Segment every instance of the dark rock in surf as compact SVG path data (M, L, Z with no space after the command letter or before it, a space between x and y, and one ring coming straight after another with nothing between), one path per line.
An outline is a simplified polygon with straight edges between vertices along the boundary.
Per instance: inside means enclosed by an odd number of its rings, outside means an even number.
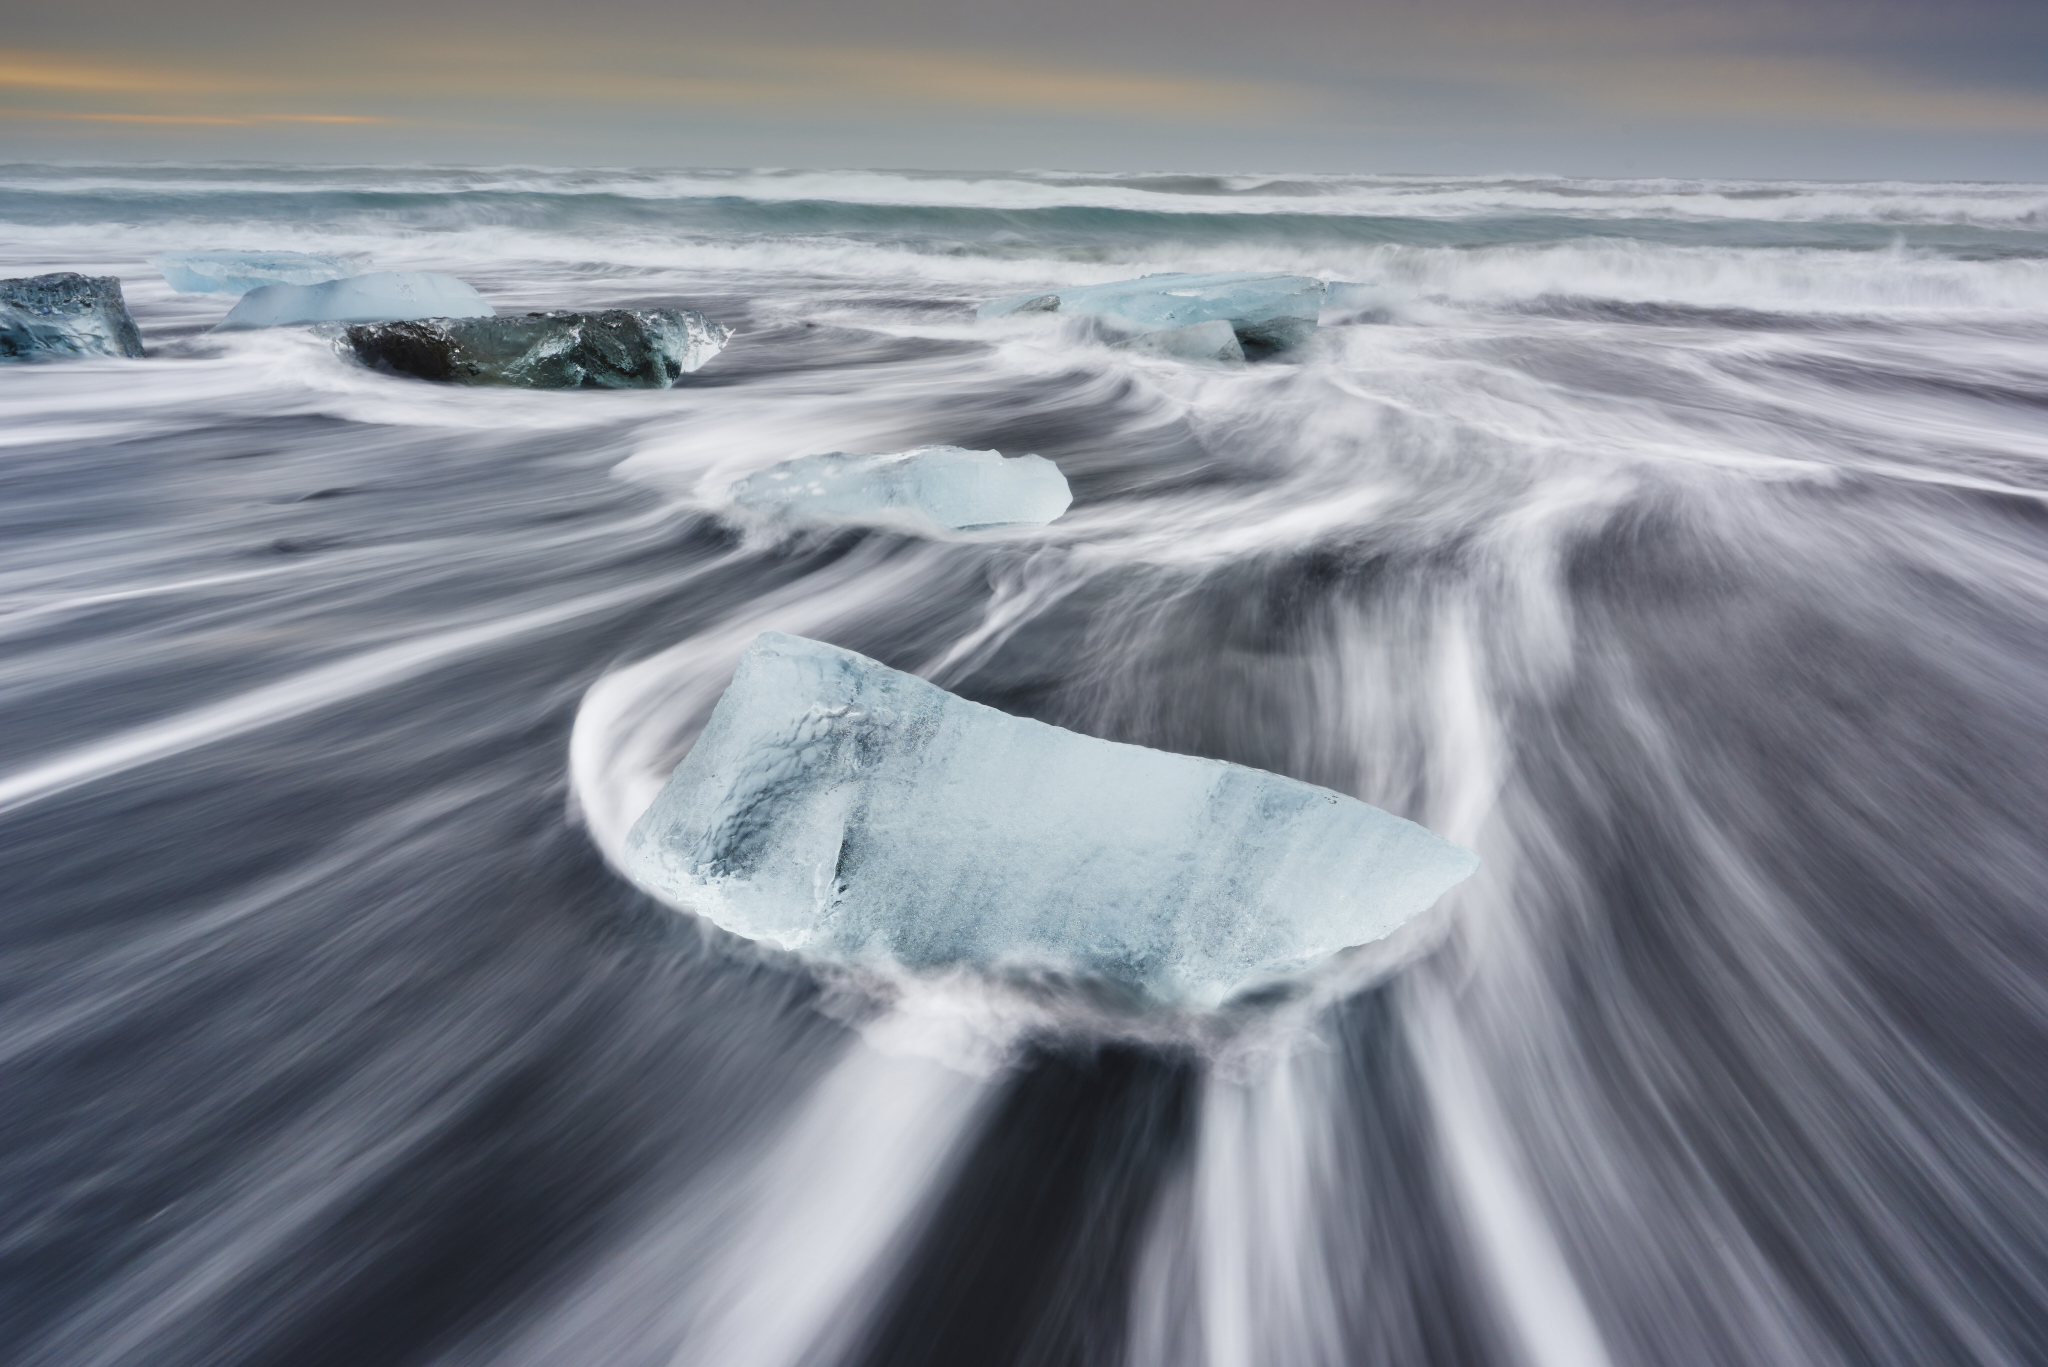
M125 305L119 279L112 277L90 277L70 271L33 277L0 279L0 362L91 357L142 357L144 352L139 332Z
M556 312L485 318L448 318L349 326L345 340L360 361L375 368L434 381L541 388L668 388L683 374L697 370L722 349L733 330L694 310L659 309L614 311Z

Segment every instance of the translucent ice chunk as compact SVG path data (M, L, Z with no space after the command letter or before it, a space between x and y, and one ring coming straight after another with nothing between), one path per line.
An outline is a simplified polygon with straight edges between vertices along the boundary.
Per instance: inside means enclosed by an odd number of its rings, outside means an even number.
M279 251L203 251L166 253L149 259L175 291L183 293L215 293L239 295L267 285L311 285L355 275L360 269L357 259Z
M511 385L540 388L668 388L684 373L697 370L721 350L733 330L693 310L661 310L533 313L515 317L449 318L352 326L346 332L348 344L365 364L427 379L479 385Z
M973 451L951 446L932 446L896 454L860 455L833 453L791 459L734 483L730 496L741 506L811 518L866 520L927 519L943 527L960 530L1015 525L1044 525L1060 517L1071 504L1071 491L1055 463L1035 454L1006 459L997 450Z
M118 278L64 273L0 280L0 361L9 361L87 357L139 357L144 354L139 332L127 310Z
M638 883L737 934L829 961L925 968L1054 969L1121 983L1153 1001L1205 1005L1393 931L1477 868L1477 857L1416 825L1338 793L1244 767L1095 739L962 700L929 683L832 646L770 632L753 642L700 738L626 841L624 868Z
M1212 320L1184 327L1145 332L1118 345L1124 349L1174 357L1179 359L1241 362L1246 359L1243 347L1230 323L1220 320Z
M433 318L492 317L494 310L473 287L453 277L433 273L378 272L310 285L275 284L252 289L242 297L219 326L226 331L309 322L337 322L352 323Z
M1323 300L1324 282L1310 277L1251 273L1158 274L1127 281L1018 296L982 304L977 314L984 319L1034 312L1095 315L1137 332L1153 332L1215 321L1227 322L1246 351L1260 354L1299 344L1315 331Z

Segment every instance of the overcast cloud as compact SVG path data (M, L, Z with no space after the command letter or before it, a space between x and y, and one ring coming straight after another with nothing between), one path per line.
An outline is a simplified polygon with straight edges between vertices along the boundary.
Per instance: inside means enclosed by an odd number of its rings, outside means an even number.
M615 0L562 3L367 0L298 13L240 0L27 7L12 0L0 37L0 134L17 157L230 158L636 164L1139 168L2048 179L2048 3L1998 0L1692 4L1557 0L1361 3L1192 0L764 0L722 5Z

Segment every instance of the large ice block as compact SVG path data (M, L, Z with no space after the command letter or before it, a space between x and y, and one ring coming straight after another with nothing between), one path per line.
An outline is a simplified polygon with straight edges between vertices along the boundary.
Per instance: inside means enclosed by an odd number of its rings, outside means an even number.
M282 251L198 251L163 253L149 260L176 292L185 293L214 293L240 295L254 289L271 285L312 285L358 274L360 259Z
M310 322L355 323L432 318L472 318L493 316L494 310L473 287L449 275L409 272L379 272L309 285L274 284L256 288L243 295L219 326L224 330L251 329Z
M836 453L806 456L781 463L736 482L729 491L735 503L758 510L809 518L916 522L923 519L956 530L1051 523L1065 512L1073 500L1066 480L1053 462L1035 454L1006 459L995 450L973 451L951 446L930 446L894 454L859 455Z
M365 364L426 379L477 385L509 385L542 388L668 388L685 372L695 371L722 349L733 330L694 310L659 309L643 311L552 312L489 318L446 318L352 326L346 333L348 344Z
M64 272L31 277L0 280L0 362L85 357L141 357L144 353L138 329L127 310L118 278Z
M1412 823L1333 791L1240 766L1095 739L970 702L856 654L813 641L769 632L752 643L697 743L626 839L624 870L641 885L735 933L827 961L924 969L1055 970L1122 984L1154 1002L1204 1006L1392 932L1477 868L1477 857Z
M991 301L980 306L977 315L985 320L1021 313L1083 314L1102 317L1129 330L1141 333L1163 332L1215 321L1227 322L1245 352L1263 354L1299 344L1315 331L1326 286L1318 279L1283 274L1219 273L1213 274L1161 274L1102 285L1073 287Z
M1117 345L1123 349L1183 359L1241 363L1247 359L1242 345L1230 324L1222 320L1211 320L1183 327L1144 332Z

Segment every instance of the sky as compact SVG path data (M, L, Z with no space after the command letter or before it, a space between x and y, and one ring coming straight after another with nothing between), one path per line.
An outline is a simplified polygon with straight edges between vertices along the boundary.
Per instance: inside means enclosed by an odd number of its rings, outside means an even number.
M299 160L312 162L1338 172L2048 180L2048 0L1111 0L338 0L316 7L238 0L92 0L70 5L0 1L0 160Z

